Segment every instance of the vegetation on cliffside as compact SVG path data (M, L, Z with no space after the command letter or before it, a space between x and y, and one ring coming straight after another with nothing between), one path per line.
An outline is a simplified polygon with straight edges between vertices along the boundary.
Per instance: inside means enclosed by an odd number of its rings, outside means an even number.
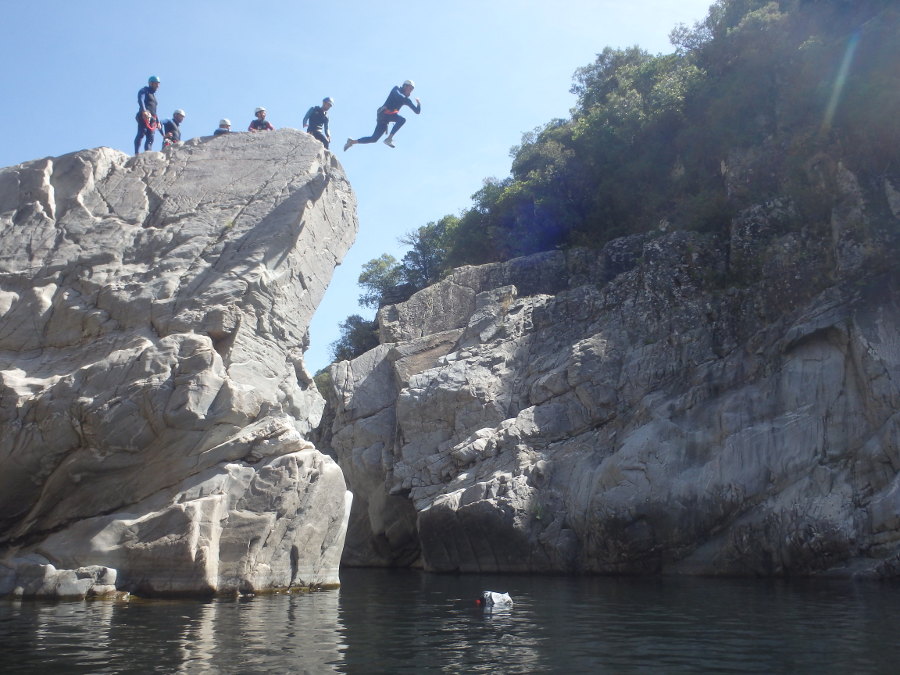
M576 70L571 91L578 97L569 119L557 119L523 135L521 144L512 149L511 173L506 179L486 179L467 209L417 228L402 241L411 248L399 262L386 254L367 263L361 276L362 303L374 307L403 300L457 266L500 261L541 251L576 246L600 247L615 237L663 229L685 229L726 234L735 216L751 206L775 199L791 203L792 227L827 222L835 202L828 165L839 162L859 178L872 209L888 209L883 183L900 184L900 85L900 7L891 0L716 0L705 19L693 27L679 26L670 34L675 53L654 56L637 47L602 50L594 62ZM372 346L373 324L354 314L342 326L342 338L332 345L335 358L347 359Z

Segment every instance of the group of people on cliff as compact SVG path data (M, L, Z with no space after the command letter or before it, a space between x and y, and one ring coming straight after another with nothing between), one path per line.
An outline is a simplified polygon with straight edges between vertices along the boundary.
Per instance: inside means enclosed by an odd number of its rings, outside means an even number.
M142 142L144 151L151 151L156 131L160 130L164 147L182 142L180 125L187 115L183 109L176 109L171 118L160 122L157 113L158 103L156 93L160 85L160 78L154 75L148 78L148 84L138 91L137 134L134 141L135 154L140 154ZM407 106L417 114L421 113L421 102L417 97L414 104L410 96L415 86L413 80L408 80L392 88L385 101L376 111L376 127L371 135L355 139L349 137L343 147L345 152L354 145L376 143L386 132L385 144L394 149L394 136L407 121L398 113L403 106ZM303 128L328 149L331 141L328 113L334 103L332 97L324 97L322 104L310 107L302 121ZM248 127L248 132L273 131L274 127L267 119L267 109L261 106L255 109L254 116ZM213 136L232 133L230 119L222 118Z

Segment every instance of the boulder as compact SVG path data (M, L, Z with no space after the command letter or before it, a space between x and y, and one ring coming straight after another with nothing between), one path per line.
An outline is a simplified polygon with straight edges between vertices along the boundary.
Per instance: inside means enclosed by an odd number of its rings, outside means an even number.
M350 500L340 469L306 439L320 420L324 403L302 361L310 318L357 230L354 195L336 158L307 134L286 129L264 134L234 134L202 139L132 158L106 147L30 162L0 171L0 558L1 589L44 596L51 584L20 581L59 570L109 569L93 587L153 593L210 593L335 584ZM65 594L88 583L65 585Z

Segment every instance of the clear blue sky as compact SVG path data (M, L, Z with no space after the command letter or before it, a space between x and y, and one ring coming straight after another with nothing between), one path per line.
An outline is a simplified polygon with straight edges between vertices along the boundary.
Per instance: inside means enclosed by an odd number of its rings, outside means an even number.
M399 259L406 250L396 239L415 228L466 208L485 178L509 175L509 149L520 142L522 133L568 114L575 98L569 93L574 70L591 62L604 47L639 46L654 54L672 52L667 35L679 22L691 25L705 17L712 0L468 0L389 3L354 0L307 1L107 0L2 2L3 38L0 42L0 167L102 145L132 153L137 91L153 73L163 81L158 92L161 118L182 107L188 114L182 126L183 139L212 133L221 117L230 117L235 129L245 129L258 105L267 107L272 124L300 128L304 111L327 95L336 99L330 115L334 149L358 196L360 233L334 279L312 324L307 366L313 373L329 362L329 344L338 337L337 324L350 314L375 315L357 305L357 278L363 263L387 251ZM410 113L393 150L380 143L341 151L345 138L368 135L374 127L374 113L392 86L410 77L424 108L419 116Z

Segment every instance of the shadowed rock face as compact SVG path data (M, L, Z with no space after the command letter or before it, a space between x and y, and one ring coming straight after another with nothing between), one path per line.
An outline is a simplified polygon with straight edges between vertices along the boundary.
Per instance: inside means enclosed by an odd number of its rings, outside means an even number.
M684 232L638 235L612 242L602 251L553 252L500 264L458 269L446 279L379 313L382 346L331 369L338 403L331 441L355 497L344 561L353 564L401 565L420 563L428 570L451 571L897 576L900 570L900 284L896 263L900 214L895 188L887 181L866 198L851 173L837 165L832 181L837 190L831 220L798 229L791 205L775 201L742 214L723 237Z
M336 159L308 135L287 129L265 134L230 134L132 158L104 147L0 170L0 551L0 593L75 594L113 588L159 593L202 593L335 583L350 501L340 469L305 439L319 421L324 404L302 362L309 320L357 230L354 195Z

